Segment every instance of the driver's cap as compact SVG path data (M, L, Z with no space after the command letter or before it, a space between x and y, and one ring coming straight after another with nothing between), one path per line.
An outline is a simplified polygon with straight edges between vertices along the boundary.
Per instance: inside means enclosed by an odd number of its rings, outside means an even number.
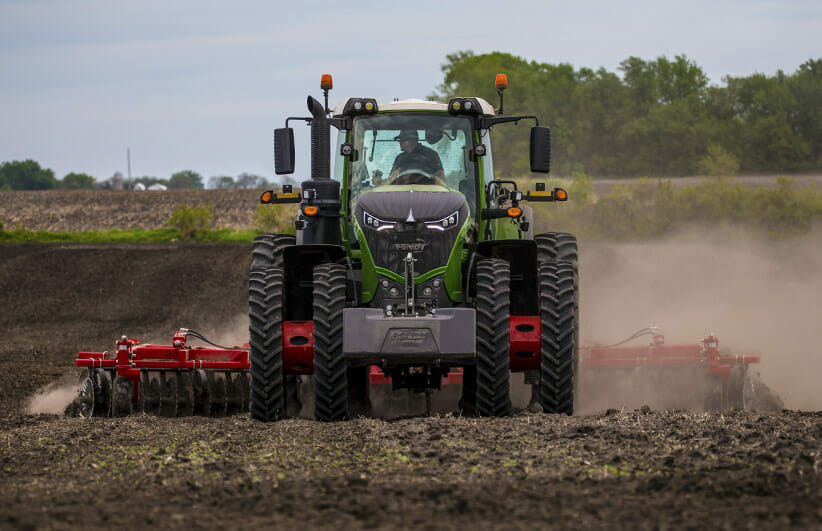
M401 131L399 135L394 139L398 141L405 139L411 139L418 140L419 136L417 131L412 129L407 129Z

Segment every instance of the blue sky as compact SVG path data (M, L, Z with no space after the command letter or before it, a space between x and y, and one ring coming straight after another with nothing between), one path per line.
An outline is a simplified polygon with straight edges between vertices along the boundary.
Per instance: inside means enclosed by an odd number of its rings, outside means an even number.
M442 80L441 65L449 53L470 49L476 53L504 51L535 61L614 70L630 55L649 59L683 53L702 67L716 85L726 75L772 74L779 68L791 73L806 59L822 57L822 3L815 1L772 2L729 0L679 2L639 1L623 5L611 1L405 2L304 2L171 0L130 2L94 0L0 0L0 161L33 158L60 177L71 171L85 172L104 180L117 171L126 172L126 148L132 151L132 175L166 177L181 169L192 169L207 177L250 172L272 178L272 128L281 127L286 117L305 115L305 94L320 98L319 79L324 72L335 76L331 104L348 96L370 96L380 100L429 96ZM299 146L296 178L309 177L307 129L296 123Z

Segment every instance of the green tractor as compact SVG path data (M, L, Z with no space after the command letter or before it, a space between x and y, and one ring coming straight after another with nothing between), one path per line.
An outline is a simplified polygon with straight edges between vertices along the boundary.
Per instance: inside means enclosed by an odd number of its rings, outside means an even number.
M369 386L375 374L394 389L439 390L444 378L461 374L460 410L466 415L499 416L511 415L510 372L522 372L533 390L531 400L546 412L572 414L578 369L578 302L577 245L575 236L565 233L533 234L531 210L524 202L567 201L566 191L537 184L535 190L519 191L514 181L494 179L489 131L497 125L534 120L530 135L530 170L547 174L550 164L550 128L539 125L537 117L502 115L505 76L497 77L499 112L482 98L452 98L447 104L420 100L381 103L369 98L348 98L332 111L327 107L331 78L323 75L324 104L308 96L309 117L287 119L285 128L274 130L275 173L294 173L294 138L288 121L302 120L311 125L311 178L302 183L298 193L289 186L262 194L263 204L300 203L295 235L265 234L255 240L249 285L250 303L251 416L264 422L294 416L299 409L298 383L301 375L313 375L314 413L318 420L335 421L370 412ZM337 130L334 170L331 174L331 126Z

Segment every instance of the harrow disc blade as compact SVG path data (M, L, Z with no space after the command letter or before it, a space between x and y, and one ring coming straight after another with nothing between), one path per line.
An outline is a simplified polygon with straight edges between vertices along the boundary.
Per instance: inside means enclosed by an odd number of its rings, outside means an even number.
M207 371L207 376L208 392L210 399L210 416L225 416L227 411L226 383L223 375L219 375L214 371Z
M160 381L162 392L160 400L160 415L167 417L177 417L177 392L178 388L176 375L174 373L160 372Z
M248 412L250 407L250 372L243 372L239 374L240 384L242 388L243 395L242 412Z
M191 372L192 385L193 389L193 409L195 415L209 416L211 409L211 399L208 386L207 376L205 370L199 369Z
M88 376L82 383L78 399L78 408L77 410L80 417L87 418L94 416L95 410L95 402L94 381L92 376Z
M140 396L140 403L142 407L142 411L147 414L157 414L159 410L160 400L160 386L157 374L147 371L141 371Z
M133 385L130 380L122 376L117 376L114 380L112 386L112 416L117 417L124 417L132 414L133 410Z
M111 410L112 396L112 388L110 376L104 369L98 368L92 372L91 377L94 382L94 391L95 395L94 416L108 416Z
M242 411L244 401L243 388L241 382L242 377L241 375L229 372L224 372L224 378L226 389L226 411L228 415L232 415Z
M192 375L190 371L182 371L177 374L177 414L180 416L190 416L194 414L194 391L192 379Z

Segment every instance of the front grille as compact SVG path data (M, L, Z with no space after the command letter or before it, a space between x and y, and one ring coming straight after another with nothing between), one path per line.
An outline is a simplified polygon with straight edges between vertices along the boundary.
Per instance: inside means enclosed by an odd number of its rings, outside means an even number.
M403 260L410 251L414 259L414 269L417 276L437 267L445 266L459 232L459 228L443 231L428 228L422 223L398 223L394 229L380 231L365 229L366 242L374 260L375 265L402 274L404 270Z

